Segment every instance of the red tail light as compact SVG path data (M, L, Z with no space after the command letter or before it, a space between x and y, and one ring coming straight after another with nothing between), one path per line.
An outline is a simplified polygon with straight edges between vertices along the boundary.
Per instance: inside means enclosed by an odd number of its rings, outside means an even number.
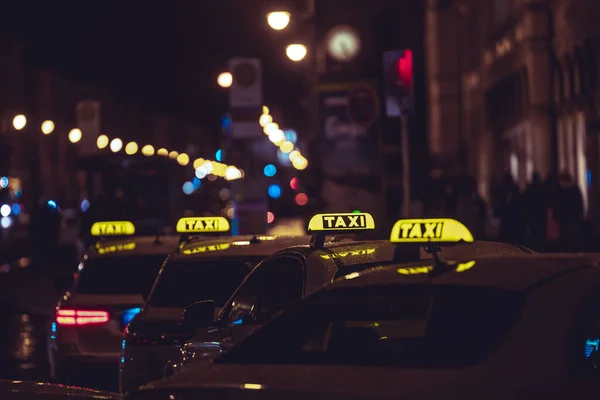
M81 310L61 309L56 311L56 321L58 325L77 326L95 324L103 324L109 322L109 313L105 311Z

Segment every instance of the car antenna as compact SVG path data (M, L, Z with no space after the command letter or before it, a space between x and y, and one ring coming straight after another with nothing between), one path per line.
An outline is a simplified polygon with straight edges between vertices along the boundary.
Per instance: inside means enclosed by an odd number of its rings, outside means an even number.
M261 240L255 235L253 235L249 242L252 244L260 244L261 242Z

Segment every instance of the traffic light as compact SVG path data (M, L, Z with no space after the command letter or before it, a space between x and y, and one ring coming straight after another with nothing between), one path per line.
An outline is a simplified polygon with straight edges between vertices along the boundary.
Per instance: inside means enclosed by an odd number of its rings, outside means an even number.
M408 50L391 51L385 52L383 58L384 74L386 90L386 114L390 117L404 117L412 114L414 109L413 100L414 79L413 56L412 50Z
M397 65L397 69L399 81L399 85L411 91L412 93L413 83L413 58L411 50L405 50L402 55L398 60Z

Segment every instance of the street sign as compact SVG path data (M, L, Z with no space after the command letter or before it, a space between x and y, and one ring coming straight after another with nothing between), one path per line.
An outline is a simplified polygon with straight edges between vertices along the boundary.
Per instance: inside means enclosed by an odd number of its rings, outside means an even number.
M262 107L263 103L262 82L262 73L261 62L259 58L231 58L228 63L230 72L232 73L233 81L229 91L229 100L231 108L243 108Z
M233 58L229 60L229 71L231 71L233 79L232 85L229 90L229 99L232 121L231 132L233 138L240 139L248 139L259 138L264 135L258 121L262 111L263 102L262 75L261 61L257 58Z
M370 85L360 84L351 91L348 96L348 113L351 120L357 124L367 128L377 120L379 112L379 103L377 95Z

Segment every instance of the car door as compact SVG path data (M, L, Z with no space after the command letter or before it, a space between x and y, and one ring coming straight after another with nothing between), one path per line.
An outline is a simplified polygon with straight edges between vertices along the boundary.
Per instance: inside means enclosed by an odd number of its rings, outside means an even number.
M217 355L227 350L269 319L275 313L302 298L304 292L305 276L304 263L299 258L292 256L279 256L258 266L242 284L212 327L194 343L196 357L205 358L213 358Z

